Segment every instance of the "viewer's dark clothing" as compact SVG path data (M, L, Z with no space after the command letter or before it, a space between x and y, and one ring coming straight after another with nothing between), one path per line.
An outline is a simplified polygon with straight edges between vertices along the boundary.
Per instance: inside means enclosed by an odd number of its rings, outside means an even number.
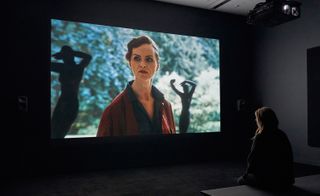
M289 141L286 135L283 131L279 130L271 131L268 130L264 132L255 136L248 159L248 165L246 173L243 177L242 182L244 184L248 184L266 187L271 188L278 188L290 186L294 183L293 164L293 160L292 149Z
M164 99L163 94L157 89L153 85L152 90L152 94L155 100L155 107L153 120L150 120L145 110L142 105L137 99L133 92L129 83L126 89L117 96L105 110L102 115L98 129L97 135L98 137L109 136L124 136L129 135L150 134L154 133L171 134L175 134L175 127L171 105L168 101Z

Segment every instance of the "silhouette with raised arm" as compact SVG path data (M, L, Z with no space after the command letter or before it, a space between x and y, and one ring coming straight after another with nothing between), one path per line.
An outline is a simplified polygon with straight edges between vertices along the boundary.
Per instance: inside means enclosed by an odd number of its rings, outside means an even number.
M188 80L186 80L179 84L183 87L183 92L180 92L174 85L175 79L172 79L170 82L172 89L180 96L182 104L182 109L179 120L179 133L186 133L189 126L190 120L190 114L189 110L191 102L192 96L194 92L196 85L196 83L192 81Z
M61 93L52 115L51 124L51 134L52 138L64 138L70 129L72 124L76 118L78 113L79 104L78 95L80 83L81 82L85 67L87 67L92 58L91 55L78 51L74 51L71 47L67 46L63 46L59 52L52 55L55 59L64 61L63 63L53 62L51 64L51 71L59 73L59 81L61 85ZM81 58L81 61L78 63L75 62L75 57Z

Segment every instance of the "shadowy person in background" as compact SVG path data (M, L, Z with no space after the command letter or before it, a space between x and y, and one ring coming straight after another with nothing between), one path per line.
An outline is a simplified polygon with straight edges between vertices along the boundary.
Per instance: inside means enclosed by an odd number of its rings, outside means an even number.
M55 59L64 61L63 63L53 62L51 64L51 71L59 73L59 80L61 84L61 94L56 105L52 116L51 123L51 134L52 138L64 138L69 130L72 124L77 117L79 104L78 95L80 82L81 82L84 70L91 60L91 55L78 51L74 51L71 47L67 46L63 46L60 52L52 55ZM75 61L75 57L83 58L78 65Z
M253 143L247 160L248 162L246 173L238 179L238 183L242 185L244 184L271 189L285 189L290 187L294 183L293 164L293 158L291 145L285 133L278 128L278 120L273 110L267 107L263 107L256 110L255 113L257 128L255 135L253 138Z
M140 36L132 39L127 45L128 50L126 56L127 61L134 76L134 80L129 82L126 87L107 107L103 113L100 122L97 133L97 137L110 136L138 135L141 134L175 134L175 125L171 105L164 97L164 96L152 83L153 78L160 66L159 61L159 54L157 45L149 36Z
M192 98L196 85L197 84L193 82L188 80L183 81L180 85L183 87L183 92L180 92L174 85L175 79L172 79L170 82L172 89L180 96L182 104L182 109L179 120L179 133L186 133L188 129L190 121L190 114L189 110ZM191 89L188 88L191 87Z

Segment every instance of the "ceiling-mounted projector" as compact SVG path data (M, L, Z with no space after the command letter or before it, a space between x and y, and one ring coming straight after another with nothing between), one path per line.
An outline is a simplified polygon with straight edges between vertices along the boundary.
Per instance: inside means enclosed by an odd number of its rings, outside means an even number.
M300 2L291 0L266 0L266 2L262 2L255 5L254 9L249 11L247 18L247 23L250 24L254 25L273 26L293 20L299 18L301 14L300 6L301 4Z

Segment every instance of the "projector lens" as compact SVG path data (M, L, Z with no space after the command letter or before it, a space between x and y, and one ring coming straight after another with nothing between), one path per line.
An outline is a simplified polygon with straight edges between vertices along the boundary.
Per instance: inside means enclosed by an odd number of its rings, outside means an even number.
M291 14L291 10L289 5L286 4L282 6L283 13L289 15Z

